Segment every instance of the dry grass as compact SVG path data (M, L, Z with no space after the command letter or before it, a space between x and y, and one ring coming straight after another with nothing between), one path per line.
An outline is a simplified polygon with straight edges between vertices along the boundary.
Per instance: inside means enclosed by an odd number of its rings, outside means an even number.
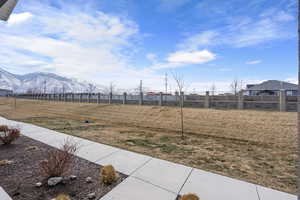
M53 102L24 100L17 100L17 107L15 111L12 99L0 99L0 113L5 117L35 124L70 134L75 135L99 142L146 154L168 160L251 182L259 184L295 194L297 190L297 120L297 113L286 113L263 111L216 110L184 108L185 141L180 139L180 122L179 109L174 107L137 106L76 103ZM92 123L83 123L89 119Z

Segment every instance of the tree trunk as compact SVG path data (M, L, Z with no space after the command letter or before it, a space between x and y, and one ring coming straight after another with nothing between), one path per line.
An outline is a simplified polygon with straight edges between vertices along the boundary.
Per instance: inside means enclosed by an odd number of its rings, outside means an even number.
M184 130L183 123L184 125L183 118L183 96L181 92L180 99L180 104L181 118L181 136L183 140L184 138Z

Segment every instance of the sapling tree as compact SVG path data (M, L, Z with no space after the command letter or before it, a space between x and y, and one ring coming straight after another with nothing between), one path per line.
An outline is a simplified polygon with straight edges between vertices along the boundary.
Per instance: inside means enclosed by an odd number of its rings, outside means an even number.
M183 140L184 138L184 122L183 107L184 97L183 92L185 85L185 83L183 77L179 75L176 73L172 72L173 78L175 80L177 88L179 92L179 98L180 96L179 101L180 111L181 127L181 136Z

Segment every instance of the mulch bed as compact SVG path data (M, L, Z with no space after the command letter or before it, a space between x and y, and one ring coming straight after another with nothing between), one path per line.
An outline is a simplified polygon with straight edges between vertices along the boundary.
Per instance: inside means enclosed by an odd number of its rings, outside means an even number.
M13 164L4 165L0 165L0 184L9 195L15 200L49 200L62 193L70 195L72 200L81 200L88 199L87 194L95 192L96 194L96 200L103 196L111 190L118 184L124 180L127 176L123 174L119 173L120 177L114 184L108 185L103 185L100 181L100 172L101 166L95 164L83 159L76 157L72 168L68 174L77 176L77 179L73 180L67 180L53 187L49 187L47 184L47 179L41 176L39 166L41 161L45 159L45 153L53 148L43 143L36 141L24 136L22 136L11 145L4 145L0 144L0 160L12 160ZM86 177L91 177L93 181L92 183L86 183ZM38 182L43 182L42 186L38 188L34 185ZM34 146L38 147L35 149L27 149Z

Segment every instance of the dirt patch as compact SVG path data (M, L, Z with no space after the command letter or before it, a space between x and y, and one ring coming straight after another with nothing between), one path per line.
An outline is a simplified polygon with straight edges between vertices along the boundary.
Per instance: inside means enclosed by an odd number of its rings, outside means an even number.
M180 139L180 120L179 109L175 107L143 106L127 105L111 105L80 103L53 102L25 100L17 100L17 109L15 110L11 99L0 99L0 114L7 118L31 123L69 134L74 135L98 142L145 154L231 177L287 192L297 194L297 164L298 160L297 137L297 113L243 110L220 110L206 109L184 108L184 120L185 140ZM89 119L92 123L83 123Z
M10 164L4 165L0 165L0 175L1 185L8 194L15 200L40 200L51 199L62 193L70 195L73 200L78 200L87 199L87 194L95 192L97 199L101 197L126 178L126 176L122 174L117 182L111 185L103 185L100 181L99 177L101 166L92 163L86 160L79 158L75 158L73 166L68 175L74 175L78 178L74 180L67 180L53 187L48 187L46 181L39 173L39 163L45 159L44 153L54 148L24 136L21 136L14 144L6 146L4 145L0 145L0 160L8 160L13 162ZM92 177L93 183L86 183L86 177ZM38 188L35 185L38 181L43 183L42 187Z

